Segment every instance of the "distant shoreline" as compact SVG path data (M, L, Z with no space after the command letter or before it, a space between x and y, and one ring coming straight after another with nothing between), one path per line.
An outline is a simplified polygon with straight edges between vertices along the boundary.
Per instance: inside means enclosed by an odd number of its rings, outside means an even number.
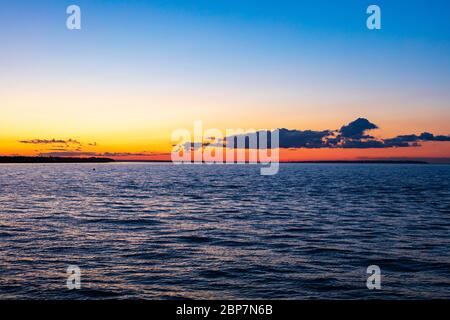
M106 163L115 162L115 160L108 158L102 158L94 157L86 158L64 157L38 157L16 156L0 156L0 163Z
M281 164L300 163L309 164L307 163L316 164L374 164L432 164L426 161L406 160L331 160L329 161L280 161ZM118 160L115 162L146 163L170 163L173 161L167 160ZM235 164L244 164L244 162L235 162ZM189 165L189 162L185 163Z
M173 161L167 160L115 160L110 158L96 157L85 158L67 157L38 157L16 156L0 156L0 163L115 163L170 163ZM300 163L309 164L307 163L316 164L430 164L430 162L414 160L331 160L329 161L293 161L279 162L282 163Z

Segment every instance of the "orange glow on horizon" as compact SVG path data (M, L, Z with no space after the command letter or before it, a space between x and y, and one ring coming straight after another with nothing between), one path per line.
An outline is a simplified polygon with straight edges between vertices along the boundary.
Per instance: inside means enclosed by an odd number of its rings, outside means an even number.
M311 161L370 160L397 159L431 159L450 158L450 142L425 142L422 146L418 147L394 148L351 149L328 148L316 149L308 149L304 148L298 149L280 149L280 162ZM129 160L136 161L171 161L170 148L159 152L149 153L146 154L137 152L136 153L129 151L125 152L116 150L115 152L94 150L88 151L82 151L87 154L73 155L76 157L89 157L91 156L112 158L117 161L125 161ZM36 152L32 150L26 150L14 149L9 152L1 152L1 155L10 155L37 156ZM246 152L246 159L248 159L248 152ZM87 153L92 151L92 155Z

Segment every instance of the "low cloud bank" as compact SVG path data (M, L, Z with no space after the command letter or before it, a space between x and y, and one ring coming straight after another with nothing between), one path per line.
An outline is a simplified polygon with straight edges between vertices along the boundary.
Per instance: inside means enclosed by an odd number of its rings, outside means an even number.
M354 121L344 126L337 130L325 130L321 131L307 130L291 130L283 128L279 129L279 144L280 148L308 148L312 149L319 148L350 148L357 149L380 148L411 147L419 147L421 142L432 141L443 142L450 141L450 136L437 135L427 132L420 134L400 135L396 137L387 139L373 137L369 132L379 128L377 125L364 118L359 118ZM258 141L259 135L268 136L269 142L271 131L257 131L257 132L240 135L230 136L224 139L223 144L225 146L234 140L236 147L236 140L245 138L245 148L249 148L249 142L253 137Z

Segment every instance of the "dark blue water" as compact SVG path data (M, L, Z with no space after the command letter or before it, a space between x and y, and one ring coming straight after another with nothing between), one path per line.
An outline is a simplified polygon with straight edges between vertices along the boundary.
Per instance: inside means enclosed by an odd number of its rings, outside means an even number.
M259 166L246 165L96 164L0 165L0 298L50 299L157 298L260 298L279 299L340 298L344 299L365 298L450 298L450 166L430 165L284 164L277 176L259 176ZM379 265L382 275L381 290L368 290L366 286L366 267L373 264ZM66 269L69 264L81 267L81 290L67 290L66 285Z

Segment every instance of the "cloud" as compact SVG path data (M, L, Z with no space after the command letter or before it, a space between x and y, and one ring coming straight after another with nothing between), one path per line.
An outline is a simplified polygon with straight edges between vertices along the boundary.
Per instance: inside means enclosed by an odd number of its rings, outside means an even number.
M100 156L109 157L118 157L137 156L155 156L170 155L170 153L166 153L148 152L140 152L136 153L126 152L104 152L106 153L101 153L97 154Z
M38 139L20 140L19 143L41 146L41 150L34 150L42 156L60 156L64 157L71 156L97 156L96 152L88 152L84 151L84 144L77 140L73 139ZM91 147L96 147L98 143L95 142L91 143L86 144Z
M392 138L378 138L371 135L370 131L378 129L377 125L364 118L359 118L335 130L324 130L320 131L310 130L292 130L284 128L278 129L279 135L279 148L294 149L304 148L309 149L330 148L353 149L418 147L423 142L433 141L438 142L450 142L450 136L442 135L436 135L426 132L419 134L400 135ZM138 152L105 152L103 153L83 151L83 144L76 140L72 139L65 140L49 139L33 139L31 140L20 140L21 143L40 145L47 145L51 147L44 152L40 151L40 156L51 156L74 157L81 156L114 157L137 157L171 155L168 153L158 153L146 151ZM267 148L271 148L270 144L272 131L262 130L244 134L229 136L224 139L216 141L210 137L201 142L188 142L178 145L179 148L186 150L195 150L200 148L213 147L231 147L232 144L237 148L250 149L250 141L256 141L256 148L263 148L259 144L263 137L267 142ZM98 146L96 142L88 143L89 146L93 147ZM243 146L236 146L239 140L244 141Z
M359 118L354 121L350 123L347 125L342 126L339 132L342 137L347 138L359 139L364 138L373 138L365 135L366 131L376 129L378 129L378 126L372 123L366 119L364 118Z
M153 156L170 155L170 153L166 153L144 152L139 153L123 152L106 152L102 153L94 152L79 151L75 150L67 151L61 151L57 149L55 151L47 152L43 152L39 153L39 156L43 156L50 157L48 156L57 157L124 157L131 156L129 157L138 156Z
M332 134L331 130L319 131L307 130L303 131L299 130L289 130L284 128L279 130L280 142L280 148L322 148L327 146L326 138L331 136Z
M179 150L180 149L189 150L193 151L199 149L203 147L209 147L207 146L214 147L223 147L223 144L219 143L214 145L210 143L206 142L203 143L199 142L186 142L182 144L177 146Z
M332 131L328 130L322 131L304 130L306 131L296 130L291 130L283 128L278 130L279 132L279 144L280 148L321 148L328 147L326 140L326 138L332 136ZM239 140L244 141L245 147L246 149L250 148L250 141L257 141L257 147L260 148L258 144L260 137L266 139L268 148L270 148L271 137L272 131L257 131L251 133L236 135L227 137L224 142L224 145L232 145L237 146Z
M18 141L21 143L28 144L42 145L43 143L44 145L51 144L55 144L74 145L80 145L82 144L78 141L73 139L64 140L60 139L32 139L30 140L22 140Z
M368 132L379 128L377 125L364 118L359 118L343 126L338 130L325 130L321 131L307 130L291 130L283 128L279 129L279 144L280 148L296 149L301 148L313 149L324 148L358 149L381 148L393 148L414 147L421 146L420 142L434 141L441 142L450 141L450 136L438 135L436 136L429 132L425 132L419 135L414 134L406 135L400 135L396 137L384 139L374 137ZM263 130L239 135L228 136L219 144L209 146L224 147L234 145L236 149L238 139L245 141L243 148L247 149L250 148L250 141L255 140L259 141L259 136L266 137L270 149L270 136L272 132ZM182 147L195 149L208 146L209 144L196 142L195 143L187 142Z
M58 147L54 147L56 148L50 148L45 150L52 151L77 151L77 150L71 150L70 148L66 148L60 147L62 148ZM78 150L78 152L79 151L81 150Z
M436 141L441 142L450 141L450 136L446 136L440 135L436 136L430 133L426 132L425 132L419 135L410 134L412 135L401 135L391 139L388 139L384 140L386 144L411 144L416 143L423 141Z
M47 152L39 153L39 156L50 157L94 157L98 156L98 154L94 152L74 151L57 151L53 152Z

